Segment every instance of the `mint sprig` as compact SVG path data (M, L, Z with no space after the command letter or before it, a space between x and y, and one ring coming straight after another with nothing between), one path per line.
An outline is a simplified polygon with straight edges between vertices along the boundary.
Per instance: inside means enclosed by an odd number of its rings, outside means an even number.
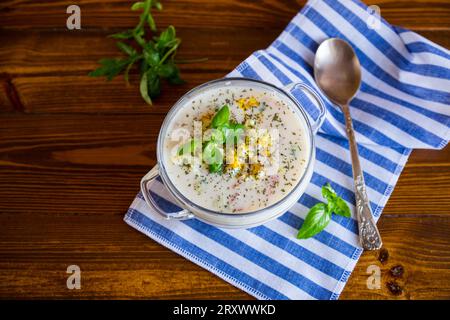
M100 67L89 73L89 76L94 77L105 76L107 80L111 80L123 71L125 81L128 84L129 73L132 68L137 65L140 72L140 93L145 102L151 105L152 101L151 99L159 95L161 87L161 79L165 79L171 84L180 84L184 83L180 76L179 70L176 64L175 57L177 50L181 43L181 39L176 37L175 27L170 26L158 34L156 25L151 13L152 9L162 10L162 6L160 2L156 0L146 0L137 2L132 5L131 10L135 11L137 10L141 11L138 25L134 28L125 31L110 35L109 37L119 40L116 44L119 49L125 54L125 57L117 58L102 59L99 61ZM205 60L185 61L183 63L203 61ZM148 31L150 31L151 36L146 36Z
M351 215L350 209L344 200L336 194L336 193L329 183L326 183L322 188L322 195L327 201L327 203L320 202L313 206L309 211L302 226L299 231L297 237L299 239L306 239L312 237L322 231L329 224L333 212L336 214L349 218Z

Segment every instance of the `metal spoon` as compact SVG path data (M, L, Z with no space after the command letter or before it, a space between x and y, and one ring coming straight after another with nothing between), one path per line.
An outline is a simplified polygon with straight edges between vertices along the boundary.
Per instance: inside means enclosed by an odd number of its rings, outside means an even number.
M346 130L349 141L352 164L352 168L355 185L355 192L356 208L359 227L359 233L361 246L367 250L375 250L381 248L382 244L381 238L372 214L366 191L365 183L360 163L349 106L349 102L355 95L359 89L361 81L361 70L359 61L352 48L346 41L337 38L333 38L325 41L320 45L315 55L314 68L315 81L328 98L342 109L345 118Z

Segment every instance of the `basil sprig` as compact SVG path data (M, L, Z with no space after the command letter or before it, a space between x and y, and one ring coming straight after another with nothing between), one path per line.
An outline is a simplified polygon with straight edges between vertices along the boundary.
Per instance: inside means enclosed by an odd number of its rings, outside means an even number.
M338 196L329 183L328 183L322 187L322 195L328 202L329 211L333 212L339 215L346 217L351 217L351 214L350 209L344 200Z
M312 237L322 231L329 224L333 212L336 214L349 218L351 215L350 209L344 200L338 196L329 183L326 183L322 188L322 195L327 201L327 203L319 202L310 209L305 219L303 224L298 233L297 238L300 239L304 239Z
M161 88L161 79L165 79L171 84L181 84L185 82L180 78L180 73L176 63L182 63L174 59L182 40L176 36L176 32L174 27L170 26L158 34L156 25L153 17L150 11L154 8L161 12L162 6L158 0L144 0L136 2L132 5L131 10L135 11L137 10L141 11L138 24L135 28L114 34L110 35L109 37L119 40L116 44L118 48L124 55L125 57L101 59L99 62L100 66L96 69L90 72L88 76L95 77L105 76L107 80L111 80L120 73L123 72L125 81L128 85L129 73L135 64L140 71L140 93L145 102L151 105L153 101L150 99L159 95ZM205 59L184 61L184 63L205 61Z
M210 128L210 133L206 136L202 146L202 156L204 161L208 164L209 173L222 173L224 166L224 151L223 144L234 138L237 143L238 138L246 127L242 124L230 122L230 111L228 105L224 105L215 115L211 121ZM191 139L181 146L178 150L178 155L189 154L193 155L195 150L199 147L199 143L197 140Z

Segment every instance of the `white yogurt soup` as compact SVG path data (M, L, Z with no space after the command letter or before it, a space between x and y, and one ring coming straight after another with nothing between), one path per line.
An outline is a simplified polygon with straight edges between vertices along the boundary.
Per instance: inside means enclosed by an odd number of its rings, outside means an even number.
M184 100L182 105L170 120L163 138L162 162L168 177L177 190L190 201L203 208L222 213L249 213L271 206L286 197L299 183L307 168L311 147L307 124L297 106L287 97L269 87L242 85L209 87Z

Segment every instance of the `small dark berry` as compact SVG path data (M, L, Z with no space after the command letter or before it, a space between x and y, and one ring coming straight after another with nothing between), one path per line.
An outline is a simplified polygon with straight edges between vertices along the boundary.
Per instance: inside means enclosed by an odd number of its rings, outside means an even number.
M383 248L381 248L378 255L378 260L383 264L387 263L389 257L389 253L387 249Z
M397 278L402 276L404 272L404 269L402 265L395 265L397 266L393 266L390 270L390 274L394 277L398 277Z
M386 283L387 287L391 293L392 294L396 296L398 296L402 294L403 290L399 284L395 281L390 281Z

